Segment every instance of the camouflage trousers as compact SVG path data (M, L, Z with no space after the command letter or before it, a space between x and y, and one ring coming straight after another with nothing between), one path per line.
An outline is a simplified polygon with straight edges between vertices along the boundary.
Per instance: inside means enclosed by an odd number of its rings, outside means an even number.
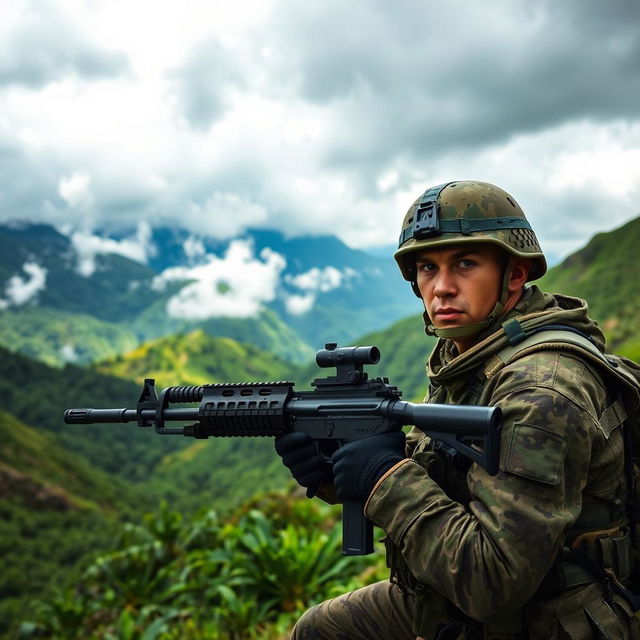
M416 640L416 634L412 632L413 598L388 581L382 581L324 602L308 610L300 619L294 629L290 640Z

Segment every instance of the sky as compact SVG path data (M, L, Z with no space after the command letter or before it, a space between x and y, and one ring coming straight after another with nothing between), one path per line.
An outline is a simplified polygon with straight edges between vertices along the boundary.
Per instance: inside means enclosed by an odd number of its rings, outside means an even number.
M407 208L427 187L453 180L485 180L503 187L522 205L552 263L584 245L593 234L617 227L640 214L640 3L635 0L447 0L239 0L232 2L213 0L7 0L0 3L0 220L45 221L70 234L92 235L96 229L134 228L139 239L151 226L172 225L222 238L241 237L245 228L272 228L289 235L332 233L356 249L394 244Z

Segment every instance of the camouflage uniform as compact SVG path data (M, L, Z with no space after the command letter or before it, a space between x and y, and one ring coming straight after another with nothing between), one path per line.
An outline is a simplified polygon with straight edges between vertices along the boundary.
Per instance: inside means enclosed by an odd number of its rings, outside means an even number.
M628 637L628 620L632 614L626 602L617 596L608 603L594 580L551 599L536 591L551 569L561 548L585 531L606 530L624 524L625 475L623 465L623 439L620 424L602 419L613 400L595 368L573 354L555 350L534 351L503 368L484 385L482 378L493 355L506 344L502 329L481 340L476 346L456 358L447 340L440 342L429 361L429 376L432 383L428 401L464 404L476 393L477 403L501 407L503 414L500 473L492 477L475 464L470 468L465 483L448 482L449 495L430 478L426 468L433 457L425 437L413 432L409 439L412 458L397 468L375 488L365 509L368 516L385 530L397 551L397 561L407 566L417 582L432 587L466 616L517 636L518 625L527 630L529 638L597 638L594 629L600 624L611 639ZM602 334L586 313L586 305L577 299L546 295L533 286L509 315L526 327L560 323L578 328L603 346ZM416 605L426 613L421 634L433 633L437 622L429 618L430 605L426 602ZM420 598L438 597L429 588ZM456 477L455 470L447 469L443 477Z
M354 639L477 638L542 640L640 637L630 605L593 574L563 559L573 544L585 541L584 549L613 571L616 579L625 584L630 577L629 544L625 513L626 485L622 417L612 410L616 392L609 389L597 367L571 350L535 348L502 367L497 355L509 344L503 323L515 317L525 331L552 324L573 327L604 349L604 336L587 314L587 305L579 299L545 294L532 285L506 317L503 313L506 278L502 295L485 324L474 325L475 345L459 355L452 339L465 333L435 330L426 314L427 331L441 336L427 365L430 387L426 402L499 406L503 412L499 474L491 476L477 465L466 466L433 450L429 438L415 429L407 438L407 458L387 472L375 486L364 509L367 516L385 531L391 581L366 587L309 610L295 628L293 639ZM434 187L417 200L406 215L396 260L417 294L413 253L426 246L479 241L500 245L513 255L532 258L532 279L545 273L546 264L535 237L515 200L491 184L462 182ZM609 535L590 536L595 530Z
M589 575L579 574L576 585L552 598L539 587L552 568L561 549L584 531L603 530L624 524L625 479L621 428L603 418L612 400L597 370L575 355L556 350L538 350L504 367L487 381L485 374L494 354L507 344L503 329L492 330L471 349L457 356L451 340L440 340L430 359L428 372L431 384L427 401L464 404L469 402L502 407L503 415L500 473L492 477L475 464L464 474L430 450L430 440L416 429L407 436L408 459L392 469L375 487L366 506L366 515L386 532L394 583L399 581L403 590L387 582L368 587L310 610L299 622L292 638L434 638L440 627L458 620L466 624L466 638L492 633L497 638L553 639L558 638L628 638L632 612L624 599L611 595ZM544 294L534 285L505 319L516 316L524 328L554 323L575 327L604 347L604 341L598 326L587 317L586 305L578 299ZM438 464L443 466L435 482Z

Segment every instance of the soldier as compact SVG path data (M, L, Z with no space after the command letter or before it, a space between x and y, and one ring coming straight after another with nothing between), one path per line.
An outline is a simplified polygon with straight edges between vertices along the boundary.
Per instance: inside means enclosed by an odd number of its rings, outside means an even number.
M503 409L499 474L493 477L477 465L461 461L418 431L389 433L347 444L332 454L332 479L338 499L366 500L365 515L385 531L390 580L371 585L313 607L300 619L293 632L293 639L436 639L470 638L502 640L640 638L628 587L631 571L631 546L626 509L628 480L625 473L624 412L603 371L578 350L552 342L552 329L575 332L604 351L604 337L581 299L544 293L530 282L546 273L546 261L521 208L508 193L489 183L461 181L432 187L413 203L405 217L395 258L404 277L424 303L426 332L440 338L428 361L429 390L425 402L490 405ZM295 433L277 438L277 450L300 484L314 489L323 484L320 494L330 501L326 464L305 434ZM524 350L517 344L536 332L549 337Z

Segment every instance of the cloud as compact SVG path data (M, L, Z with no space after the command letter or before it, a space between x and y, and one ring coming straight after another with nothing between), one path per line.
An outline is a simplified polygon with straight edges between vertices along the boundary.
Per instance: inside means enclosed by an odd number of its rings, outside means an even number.
M267 220L268 214L265 207L232 192L215 192L208 195L203 202L190 201L186 210L183 214L184 219L189 226L200 231L221 239L234 237L250 226L258 226Z
M199 320L215 317L227 317L244 318L256 316L260 311L265 303L273 301L276 297L281 274L286 265L285 259L279 254L268 249L263 249L259 256L255 256L250 242L245 240L236 240L231 242L224 256L220 258L214 255L209 255L206 263L193 267L175 267L167 269L154 280L152 287L157 290L161 290L170 282L190 282L181 288L177 294L170 298L167 304L167 312L171 317Z
M139 262L146 262L153 249L151 245L151 229L147 223L140 222L135 235L119 240L103 237L82 231L73 231L69 236L77 257L76 272L85 277L89 277L96 271L97 265L96 259L98 255L117 254Z
M295 275L289 275L285 276L285 281L297 288L306 291L327 292L340 287L344 280L355 275L355 270L348 268L342 271L332 266L328 266L322 269L315 267L305 272Z
M305 293L285 295L284 299L286 310L293 315L301 315L309 311L313 306L319 293L325 293L340 287L347 281L355 276L356 272L352 269L347 267L342 271L332 266L328 266L322 269L315 267L305 272L296 275L286 274L284 280L287 284L300 290Z
M19 1L4 7L0 30L0 123L1 221L19 218L77 227L90 236L109 228L125 233L139 223L183 227L195 236L236 237L249 227L274 228L290 235L333 233L352 246L387 245L397 237L400 221L410 202L428 186L452 179L486 179L511 191L538 225L541 244L556 255L585 242L591 234L638 215L640 98L640 5L634 0L582 0L552 1L498 0L491 3L361 0L299 4L291 0L268 0L226 5L195 0L188 13L173 3L81 3L76 0ZM604 188L585 193L585 176ZM310 303L308 293L300 290L296 309Z
M292 315L303 315L311 310L316 300L316 296L313 292L308 294L302 295L293 294L285 297L285 307L288 313Z
M460 151L445 154L434 163L430 183L434 185L452 179L481 179L500 185L514 197L522 207L541 243L543 249L552 263L583 246L595 233L620 226L633 216L639 214L640 190L640 122L634 124L618 121L606 127L585 120L553 128L542 133L517 136L507 144L483 149L472 155ZM419 181L397 199L407 205L429 185Z
M0 309L5 309L11 306L21 306L36 299L38 293L45 289L46 281L47 269L34 262L26 262L21 269L29 276L24 278L16 274L10 278L5 288L5 298L0 298Z
M176 98L179 111L194 128L202 130L208 129L212 123L222 115L227 107L225 96L233 86L242 83L242 70L236 60L216 37L209 37L193 47L184 63L169 74L172 85L172 95Z
M75 172L69 176L63 176L59 179L58 186L58 191L63 200L72 208L85 207L94 207L94 198L91 189L91 176L86 173L80 172Z
M79 357L74 345L69 343L66 343L60 347L60 355L63 361L71 363L78 361Z
M592 117L598 120L622 117L636 118L639 87L640 35L635 27L640 13L633 1L619 2L602 29L602 14L610 10L593 1L585 3L538 3L503 1L473 4L461 0L445 3L407 1L401 7L383 2L342 4L331 0L312 7L286 4L288 11L274 12L274 24L283 52L274 71L298 79L301 94L310 101L331 106L336 118L330 160L343 165L370 166L372 162L386 162L399 152L424 160L439 146L470 148L506 140L515 132L538 131L572 118ZM358 29L341 29L340 24L358 24ZM332 38L312 37L317 33L332 33ZM376 46L370 44L374 33Z
M189 235L183 243L184 254L189 262L193 262L205 256L206 254L206 249L202 240L202 239Z
M9 8L3 8L4 28L0 27L0 84L11 85L22 85L31 89L35 89L70 75L77 76L85 79L109 77L121 74L128 69L128 61L124 52L100 48L89 34L83 33L81 28L76 26L71 15L59 10L53 2L32 2L19 0Z

